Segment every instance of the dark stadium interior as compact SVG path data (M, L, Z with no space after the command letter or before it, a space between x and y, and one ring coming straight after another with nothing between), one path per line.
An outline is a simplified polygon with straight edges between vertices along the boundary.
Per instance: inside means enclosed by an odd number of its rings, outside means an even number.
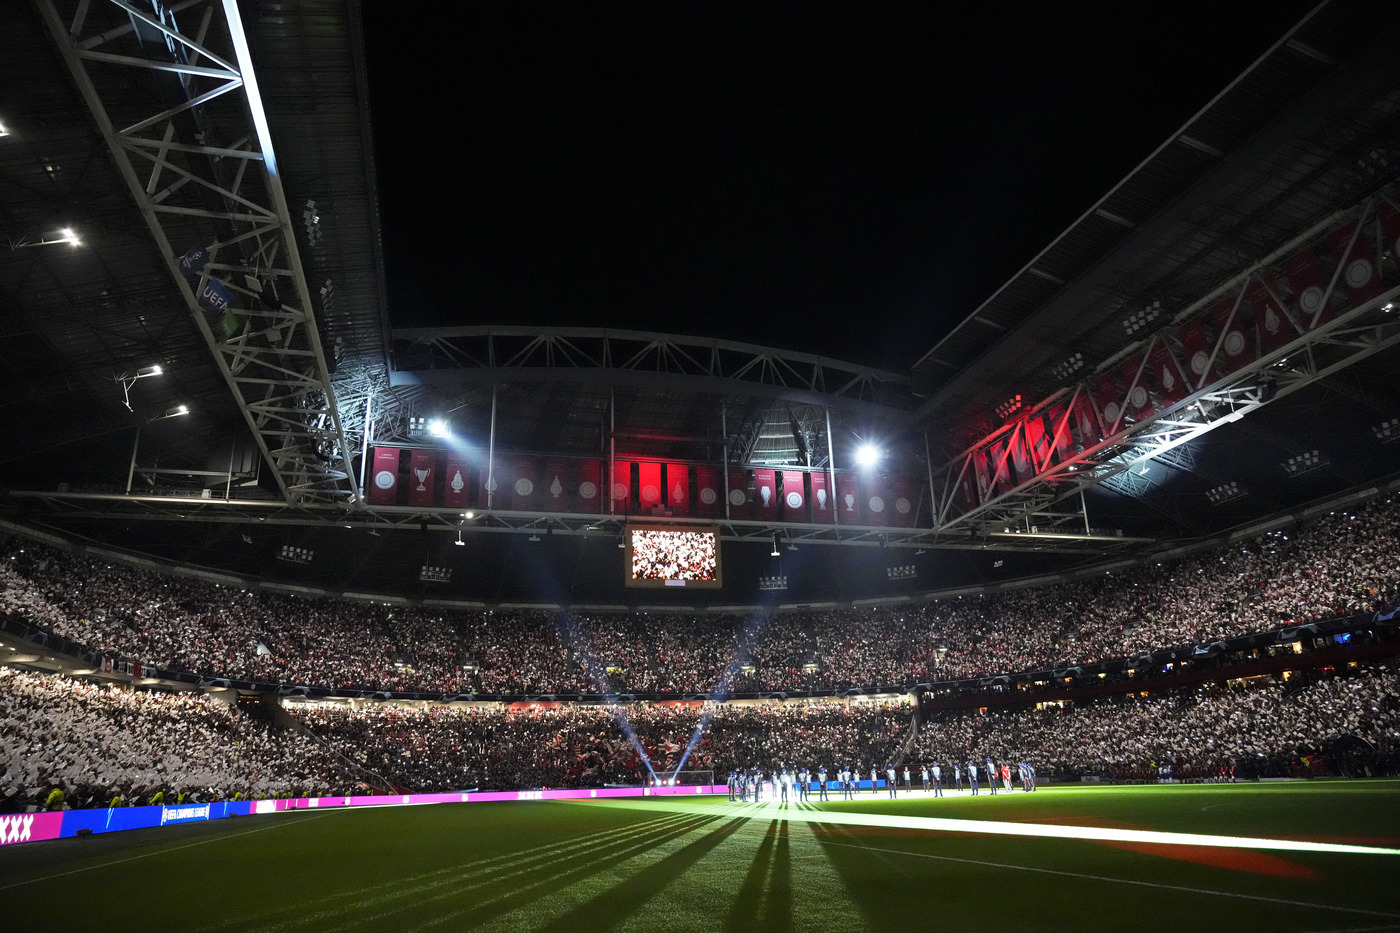
M1069 929L1400 929L1392 887L1400 829L1400 16L1380 0L1191 0L1163 5L436 4L314 0L27 0L0 7L0 409L10 439L0 452L0 891L23 928L320 929L888 929L923 923Z

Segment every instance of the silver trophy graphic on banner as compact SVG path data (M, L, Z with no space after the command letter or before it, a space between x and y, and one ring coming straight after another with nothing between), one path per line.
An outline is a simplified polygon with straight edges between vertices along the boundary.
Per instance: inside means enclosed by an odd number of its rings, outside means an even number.
M416 490L420 492L426 491L426 481L431 472L431 469L415 468L414 472L420 482Z

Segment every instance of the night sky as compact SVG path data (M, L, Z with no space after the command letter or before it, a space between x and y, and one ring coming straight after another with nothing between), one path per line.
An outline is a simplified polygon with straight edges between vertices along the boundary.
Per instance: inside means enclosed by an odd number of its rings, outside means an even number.
M391 317L396 326L499 324L605 326L722 337L905 369L1292 26L1313 3L1281 0L1271 3L967 4L960 14L929 2L915 6L679 3L463 4L411 19L401 3L366 3L366 27Z

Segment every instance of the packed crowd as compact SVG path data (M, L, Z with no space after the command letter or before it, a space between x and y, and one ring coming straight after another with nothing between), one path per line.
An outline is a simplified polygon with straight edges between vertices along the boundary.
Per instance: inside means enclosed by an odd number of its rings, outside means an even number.
M312 732L397 788L419 792L636 784L670 777L680 770L721 775L741 767L776 768L799 762L835 762L834 756L865 762L886 761L897 752L912 723L912 706L830 703L813 704L631 704L620 708L547 704L518 709L485 705L467 708L373 704L357 710L331 703L299 710L300 719Z
M12 539L0 539L0 612L47 627L55 634L131 660L173 669L270 682L396 690L520 694L593 692L670 693L820 689L944 680L1091 662L1372 609L1397 595L1400 578L1400 504L1384 499L1355 512L1338 512L1301 527L1164 563L1017 591L930 601L922 605L788 612L748 617L674 613L589 615L536 611L457 611L308 598L244 590L122 566Z
M1365 759L1391 771L1400 761L1400 678L1395 668L1379 665L1332 676L1302 675L1250 685L1213 684L1172 693L1107 699L1088 703L980 714L976 711L947 714L924 723L909 753L912 760L942 759L952 762L990 757L998 761L1033 761L1041 775L1100 775L1115 779L1133 779L1168 771L1177 779L1192 780L1223 776L1286 776L1320 756L1330 756L1336 739L1348 734L1366 742Z
M139 691L123 687L104 687L62 675L30 673L0 665L0 814L38 808L112 806L276 796L355 786L349 768L333 752L307 736L251 718L225 703L201 694Z
M716 551L718 543L713 533L678 531L632 530L632 560L631 573L634 580L662 581L679 579L699 581L716 581L717 566Z

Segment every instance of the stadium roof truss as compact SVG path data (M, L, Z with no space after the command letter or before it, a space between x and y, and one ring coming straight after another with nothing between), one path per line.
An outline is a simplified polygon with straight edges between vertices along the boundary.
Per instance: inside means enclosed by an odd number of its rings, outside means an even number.
M478 326L422 329L397 329L393 332L394 362L389 384L396 386L435 383L472 384L541 381L560 381L700 392L715 395L745 395L875 414L882 419L907 418L912 405L909 376L821 356L718 339L600 328Z
M1392 192L1331 216L1291 240L1177 314L1169 326L1122 349L1088 377L1026 409L956 457L935 476L934 528L1057 528L1080 522L1089 531L1087 512L1066 505L1088 487L1107 482L1132 495L1134 471L1155 459L1166 459L1202 435L1400 343L1400 285L1395 285L1400 215ZM1131 411L1155 407L1150 393L1186 392L1185 397L1148 417L1134 418ZM1335 264L1329 277L1321 278L1313 247L1320 242L1333 244ZM1230 352L1254 339L1257 326L1262 353L1237 365L1227 362ZM1262 343L1266 329L1285 335L1272 350ZM1217 333L1209 341L1203 322L1209 317ZM1253 301L1255 321L1246 323L1245 308ZM1315 270L1308 274L1298 271L1300 257ZM1177 377L1187 380L1185 387L1170 385ZM1357 292L1368 297L1359 303L1350 299ZM1106 376L1113 395L1101 390ZM1381 285L1384 268L1391 287Z
M142 7L124 0L38 0L38 7L189 310L276 479L287 504L345 502L359 496L351 465L352 443L341 422L248 45L235 0L200 0Z

